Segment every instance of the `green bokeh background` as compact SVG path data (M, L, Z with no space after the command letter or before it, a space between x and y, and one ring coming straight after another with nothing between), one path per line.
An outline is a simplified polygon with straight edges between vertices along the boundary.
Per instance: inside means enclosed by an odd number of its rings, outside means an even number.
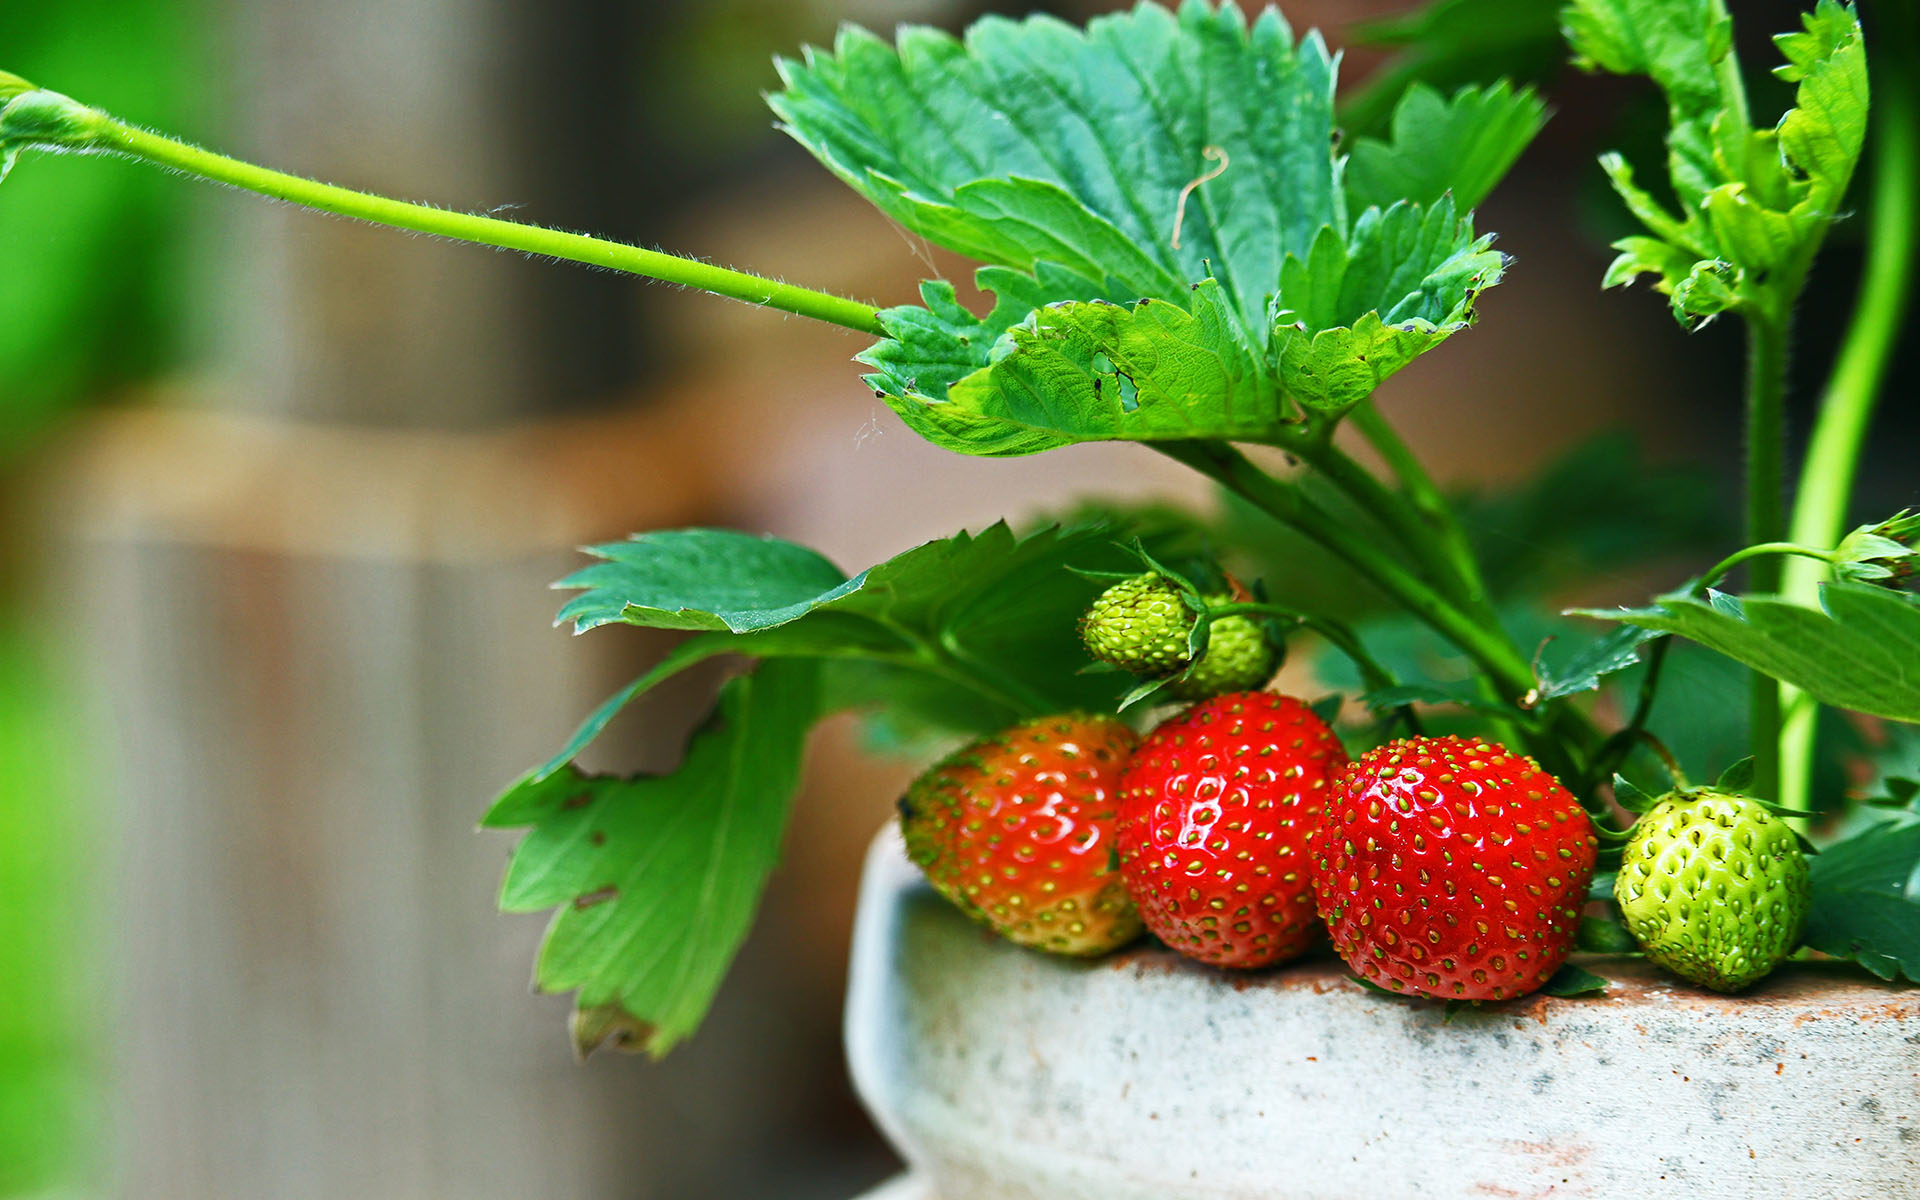
M103 170L98 163L39 157L9 180L0 216L0 1197L94 1194L107 1164L98 1161L105 1104L98 1053L114 1036L100 1018L112 1008L100 994L97 913L90 908L111 848L95 809L104 798L71 768L87 757L84 733L19 595L24 555L18 481L65 417L87 400L107 397L170 366L180 349L175 257L184 253L184 239L173 235L190 197L178 184L149 171ZM173 0L63 0L58 4L0 4L0 60L27 78L160 123L192 117L202 90L192 53L191 10Z

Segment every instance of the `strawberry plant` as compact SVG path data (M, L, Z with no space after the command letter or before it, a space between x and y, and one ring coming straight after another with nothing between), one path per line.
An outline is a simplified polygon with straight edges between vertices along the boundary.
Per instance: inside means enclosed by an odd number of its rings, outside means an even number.
M1758 112L1725 0L1574 0L1563 7L1448 0L1371 32L1403 50L1340 112L1335 54L1273 9L1148 1L1078 29L1051 18L981 20L962 37L908 27L892 42L858 29L780 66L780 124L835 175L909 232L973 260L985 304L971 307L944 278L888 308L582 234L380 198L233 160L0 73L0 174L33 149L131 158L341 216L660 279L864 332L866 382L917 435L963 456L1027 456L1089 441L1125 441L1199 471L1229 498L1223 521L1110 504L1056 523L962 531L853 572L796 543L713 528L647 532L593 549L558 617L581 631L621 622L690 635L496 801L485 825L525 830L501 888L505 910L556 910L537 964L542 989L577 993L575 1041L664 1052L698 1027L776 863L810 728L823 714L855 709L895 730L967 744L926 773L901 803L909 850L954 903L1029 947L1088 955L1120 945L1145 924L1176 948L1222 966L1262 966L1304 951L1324 919L1338 951L1371 984L1459 1002L1605 987L1564 960L1580 945L1645 951L1692 980L1738 989L1797 949L1920 980L1920 812L1913 782L1888 772L1877 806L1816 790L1816 764L1836 747L1823 707L1900 730L1920 722L1920 621L1914 519L1904 514L1845 535L1853 478L1903 314L1916 205L1914 72L1881 81L1870 131L1867 39L1850 4L1821 0L1774 43L1785 111ZM1664 162L1599 164L1634 224L1603 284L1649 279L1684 329L1737 320L1747 335L1746 527L1699 574L1637 608L1591 610L1573 652L1538 653L1544 571L1517 562L1512 545L1555 545L1578 573L1662 544L1698 507L1649 500L1635 464L1577 459L1506 501L1448 495L1372 401L1394 375L1466 330L1511 265L1473 215L1548 118L1532 87L1562 42L1580 68L1644 79L1666 102ZM1795 307L1830 227L1857 211L1875 243L1862 295L1792 490L1786 482L1786 368ZM670 774L589 777L572 760L624 704L678 672L720 654L743 661ZM1659 776L1668 746L1722 707L1670 688L1671 660L1750 677L1740 760L1709 794ZM1326 704L1260 694L1287 652L1309 662ZM1474 532L1501 504L1540 512L1538 537L1497 547ZM1916 44L1912 12L1893 2L1869 11L1891 56ZM1747 918L1724 922L1700 903L1716 887L1745 896ZM1387 608L1342 602L1328 580L1356 582ZM1567 507L1598 496L1608 512L1583 528ZM1433 647L1464 671L1435 678ZM1853 183L1872 140L1870 189Z

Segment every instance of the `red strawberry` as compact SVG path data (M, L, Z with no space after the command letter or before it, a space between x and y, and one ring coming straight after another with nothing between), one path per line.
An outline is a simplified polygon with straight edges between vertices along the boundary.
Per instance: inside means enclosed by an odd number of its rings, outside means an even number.
M1137 739L1129 728L1111 717L1068 715L1030 722L968 745L920 776L900 800L899 809L908 851L936 889L962 909L1016 943L1060 954L1091 956L1111 951L1140 935L1141 921L1113 864L1113 826L1120 776Z
M1347 755L1332 731L1302 702L1262 691L1217 696L1160 725L1139 748L1123 777L1117 837L1122 874L1148 928L1181 954L1224 967L1261 967L1302 953L1318 929L1309 874L1309 833L1320 818L1332 775L1347 764Z
M1338 779L1314 847L1313 881L1320 910L1340 954L1356 972L1386 988L1452 1000L1500 1000L1524 995L1542 986L1570 953L1594 864L1597 845L1589 818L1571 794L1533 761L1488 741L1432 736L1395 742L1370 750Z

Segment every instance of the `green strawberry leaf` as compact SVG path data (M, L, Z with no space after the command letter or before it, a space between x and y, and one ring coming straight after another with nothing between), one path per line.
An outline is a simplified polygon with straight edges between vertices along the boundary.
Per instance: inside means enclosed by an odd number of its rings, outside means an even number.
M1578 615L1618 621L1652 632L1670 633L1695 641L1750 668L1797 687L1827 705L1899 721L1920 722L1920 607L1896 593L1868 585L1833 583L1822 586L1820 611L1770 596L1737 597L1712 591L1704 601L1681 591L1660 597L1646 609L1576 610Z
M769 100L787 130L826 166L909 231L982 262L1032 273L1045 261L1096 279L1112 276L1116 300L1177 299L1189 284L1216 277L1238 322L1248 331L1266 325L1269 297L1287 255L1303 256L1339 209L1338 167L1331 149L1335 62L1316 33L1297 42L1278 11L1269 8L1249 30L1238 8L1188 0L1176 14L1153 3L1092 21L1083 32L1054 18L980 20L961 41L929 28L904 28L897 49L860 29L843 29L832 50L778 63L786 89ZM1199 188L1185 188L1213 165L1204 151L1212 145L1227 153L1228 169Z
M1798 290L1830 223L1835 220L1864 141L1868 107L1867 61L1854 10L1837 0L1822 0L1803 20L1804 30L1775 38L1786 62L1775 74L1796 85L1793 107L1770 129L1753 128L1734 50L1732 24L1723 0L1574 0L1563 12L1565 31L1578 63L1586 69L1649 76L1663 90L1669 106L1668 176L1680 209L1673 213L1635 182L1631 171L1616 154L1601 160L1616 190L1650 235L1623 239L1604 281L1611 287L1648 273L1671 299L1676 317L1689 326L1734 308L1778 319Z
M1543 82L1565 61L1556 5L1539 0L1436 0L1412 11L1360 24L1349 31L1357 43L1393 48L1397 52L1341 103L1341 118L1349 131L1372 134L1386 128L1396 104L1415 82L1445 89L1506 79L1524 82Z
M606 1038L658 1057L696 1030L747 932L762 890L778 858L808 730L820 713L819 671L814 664L779 662L733 680L723 688L714 716L693 738L681 767L669 774L625 779L586 776L571 767L540 777L530 776L503 795L482 823L488 828L532 827L513 853L499 896L503 911L528 912L556 907L538 958L535 985L544 992L577 991L576 1045L584 1055Z
M1463 87L1449 98L1424 83L1409 87L1394 109L1389 139L1363 138L1356 142L1347 165L1345 184L1351 210L1362 211L1374 205L1385 209L1402 200L1429 206L1449 194L1461 210L1472 210L1489 194L1543 127L1546 117L1545 105L1530 89L1516 89L1502 80L1488 87Z
M813 550L775 539L702 529L650 533L588 550L601 560L563 579L558 586L585 589L559 612L582 631L615 621L656 628L704 630L596 709L535 777L558 771L592 741L627 703L674 675L715 655L829 660L840 665L829 679L891 681L855 708L887 703L890 688L917 702L919 716L953 716L950 732L985 732L1023 718L1076 709L1113 710L1131 677L1082 673L1085 655L1077 636L1077 619L1104 584L1084 572L1137 571L1136 551L1118 542L1112 525L1053 526L1021 537L1002 521L977 534L963 533L924 544L850 578ZM1151 523L1141 529L1145 544L1176 547L1188 535L1184 529ZM939 705L924 702L940 690L970 694Z
M1639 648L1660 634L1634 626L1626 626L1591 641L1558 667L1549 667L1544 660L1536 664L1537 702L1542 703L1599 688L1605 677L1634 667L1639 661Z
M785 624L826 602L849 583L845 574L817 552L790 542L722 529L686 529L637 534L626 541L587 548L588 553L602 560L557 582L558 589L585 589L560 610L555 623L573 622L577 633L617 621L665 629L714 630L743 633Z
M1334 63L1317 34L1297 41L1275 9L1248 26L1238 7L1187 0L1175 14L1153 4L1094 20L1083 32L1051 18L981 20L962 40L909 27L894 48L856 28L843 32L832 51L780 63L786 89L770 100L788 131L834 172L911 232L986 263L976 280L996 301L985 317L968 312L941 281L925 284L921 303L881 313L888 337L864 354L876 388L915 431L949 449L976 455L1029 454L1085 440L1274 439L1307 408L1332 419L1472 319L1472 300L1505 266L1450 197L1478 198L1538 128L1538 102L1506 88L1409 97L1402 136L1366 146L1361 188L1349 200L1334 142Z
M1884 981L1901 976L1920 983L1920 823L1899 822L1873 826L1852 837L1825 848L1811 863L1812 896L1803 939L1807 947L1859 964Z
M1610 984L1609 980L1574 964L1568 963L1559 968L1541 989L1544 994L1561 998L1597 997L1605 994Z

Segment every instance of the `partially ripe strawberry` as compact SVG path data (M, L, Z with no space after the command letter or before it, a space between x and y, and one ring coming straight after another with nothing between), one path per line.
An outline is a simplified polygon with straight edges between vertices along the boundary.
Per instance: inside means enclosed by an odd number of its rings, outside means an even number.
M1086 956L1104 954L1136 938L1143 927L1113 861L1113 828L1120 776L1137 739L1129 727L1110 717L1067 715L1022 724L963 748L918 777L898 804L909 857L924 870L933 887L963 910L1015 943L1059 954Z
M1542 986L1571 952L1598 847L1589 818L1571 794L1535 763L1492 742L1454 737L1426 737L1390 743L1367 752L1338 779L1314 845L1313 884L1336 949L1354 970L1384 988L1450 1000L1503 1000L1526 994Z
M1266 692L1226 694L1199 704L1159 726L1145 739L1122 778L1117 840L1122 874L1148 928L1175 950L1204 962L1230 967L1260 967L1299 955L1310 945L1318 928L1309 876L1309 832L1321 815L1331 776L1347 764L1347 756L1334 733L1301 701Z

